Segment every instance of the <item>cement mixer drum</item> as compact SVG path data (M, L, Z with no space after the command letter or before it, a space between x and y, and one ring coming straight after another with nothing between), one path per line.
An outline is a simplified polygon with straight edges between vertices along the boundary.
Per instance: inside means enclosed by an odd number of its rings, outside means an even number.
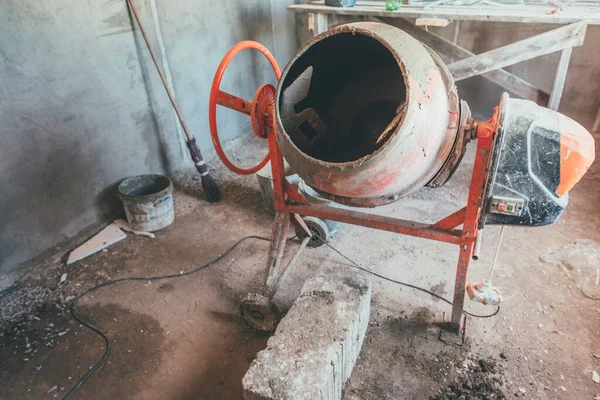
M446 180L460 160L465 142L460 137L460 120L466 121L468 108L460 104L451 74L443 63L433 51L406 33L394 27L379 23L364 22L339 26L317 36L300 48L283 71L276 93L276 126L279 145L288 163L310 186L324 196L339 203L356 206L374 206L389 203L405 196L433 181L440 181L440 173Z

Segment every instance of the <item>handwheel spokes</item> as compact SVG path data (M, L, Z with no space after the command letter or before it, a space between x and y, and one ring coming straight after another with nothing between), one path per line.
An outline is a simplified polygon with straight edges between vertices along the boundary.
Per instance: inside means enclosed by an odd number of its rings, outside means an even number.
M221 80L229 63L238 52L245 49L252 49L260 51L267 59L271 65L278 81L281 73L274 56L270 53L268 49L259 43L252 41L242 41L229 50L219 65L214 77L209 98L209 124L211 137L217 154L226 167L237 174L246 175L255 173L265 166L270 161L270 156L268 152L261 161L253 167L247 168L238 167L228 159L221 145L218 133L217 122L217 104L247 115L251 117L253 130L260 138L267 138L268 134L267 117L267 110L275 103L275 87L271 85L262 85L257 92L252 102L243 99L220 90Z
M252 103L244 99L228 93L219 89L217 96L217 104L222 106L239 112L250 116L251 110L251 105Z

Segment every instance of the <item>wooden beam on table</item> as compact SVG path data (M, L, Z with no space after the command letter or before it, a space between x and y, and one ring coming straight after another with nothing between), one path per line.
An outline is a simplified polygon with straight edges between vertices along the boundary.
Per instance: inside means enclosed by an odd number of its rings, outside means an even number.
M306 4L296 4L288 6L288 10L298 13L306 13L355 16L356 17L377 17L408 18L412 19L419 18L445 18L451 20L461 20L493 22L541 23L556 24L566 24L586 20L590 24L600 24L600 5L596 2L582 5L577 2L570 4L558 13L552 13L556 6L540 1L535 4L529 2L512 6L508 5L500 7L483 3L474 6L449 4L426 8L421 4L405 4L397 11L386 11L385 1L367 1L357 0L355 7L327 7L323 1L317 1Z
M416 26L435 27L446 27L450 22L450 20L442 18L418 18L414 21Z
M430 47L439 54L443 61L448 64L464 59L475 56L475 54L433 33L417 27L408 21L400 18L378 18L383 22L398 27L426 45ZM483 78L495 83L514 94L522 98L534 101L538 104L545 106L548 104L549 94L540 89L535 87L526 81L502 69L499 69L482 74Z
M448 67L457 81L488 72L534 58L542 56L571 47L581 46L584 40L587 24L584 20L540 34L475 56L452 63Z

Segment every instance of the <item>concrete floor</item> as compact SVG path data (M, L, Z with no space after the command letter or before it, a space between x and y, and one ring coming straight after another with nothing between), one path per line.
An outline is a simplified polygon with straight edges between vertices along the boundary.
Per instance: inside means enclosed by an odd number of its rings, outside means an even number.
M371 322L361 354L346 391L345 399L426 399L464 381L465 374L482 374L471 367L481 359L495 364L488 376L506 397L517 396L530 399L592 399L600 394L600 384L592 382L592 370L600 371L600 322L600 303L583 295L559 266L539 260L546 253L582 238L600 242L600 162L596 164L572 193L570 205L557 225L543 228L507 228L493 283L502 288L505 301L498 316L488 319L469 319L466 345L458 348L438 341L438 330L432 322L451 310L449 306L417 291L374 279ZM191 276L158 282L128 282L101 289L80 301L80 312L111 337L113 349L107 364L78 392L77 399L241 399L241 380L255 354L265 347L267 337L251 330L239 319L239 300L247 293L259 290L264 278L268 241L248 240L223 261ZM218 206L205 203L199 183L191 172L181 177L176 196L176 221L153 239L131 235L104 251L66 268L61 261L20 275L12 291L0 292L0 308L22 291L45 293L42 304L31 298L24 307L33 311L23 316L4 319L0 339L0 399L35 399L62 397L103 354L103 341L71 319L62 304L70 296L107 279L174 273L191 270L218 256L240 238L247 235L270 236L271 217L264 212L255 178L232 176L214 161L225 198ZM346 225L330 243L360 264L392 278L419 285L451 299L457 251L454 246ZM473 150L447 186L436 190L420 190L415 196L371 212L431 222L464 205ZM348 263L326 247L307 251L279 293L281 301L292 301L306 277L321 271L346 269ZM481 259L473 263L468 280L479 281L488 275L500 227L486 227ZM265 152L264 143L234 143L233 155L244 162ZM469 312L485 314L494 310L478 305L469 305ZM57 285L62 273L68 273L67 284ZM287 258L297 244L290 244Z

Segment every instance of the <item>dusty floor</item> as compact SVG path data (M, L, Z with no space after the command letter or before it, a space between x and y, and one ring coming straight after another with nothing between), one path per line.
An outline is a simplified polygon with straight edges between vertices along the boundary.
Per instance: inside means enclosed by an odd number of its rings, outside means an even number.
M361 355L348 386L345 400L454 398L449 394L462 391L479 394L469 398L592 399L600 395L600 384L592 382L592 370L600 371L600 302L586 297L558 265L540 260L542 256L582 238L600 242L600 162L572 192L571 203L558 224L547 228L507 228L494 283L502 288L505 301L497 317L486 319L469 319L466 345L457 347L441 343L433 321L449 311L451 307L420 292L374 279L371 322ZM176 195L176 222L152 239L130 235L125 240L89 258L66 268L62 262L2 279L0 297L0 399L33 399L62 397L103 354L103 339L73 321L65 305L71 297L98 283L116 278L168 274L191 270L216 257L244 235L269 236L271 217L263 211L255 177L239 178L224 172L215 160L225 199L217 205L205 203L200 186L191 173L184 176ZM239 319L239 298L259 289L263 280L268 242L249 239L220 263L190 276L162 281L126 282L98 290L79 302L79 312L109 335L113 350L106 364L74 397L80 399L241 399L241 379L256 353L264 347L268 337L256 333ZM454 246L346 225L331 243L357 262L389 277L419 285L451 298L457 250ZM446 187L436 190L423 190L410 198L373 211L431 222L462 206L469 177L470 156ZM308 251L279 295L291 300L306 277L324 269L347 269L347 262L325 247ZM487 277L500 228L486 227L481 260L473 263L469 277L472 282ZM234 153L243 161L257 154L244 143ZM494 311L474 304L468 310L482 315ZM67 282L59 284L60 276L66 272Z

